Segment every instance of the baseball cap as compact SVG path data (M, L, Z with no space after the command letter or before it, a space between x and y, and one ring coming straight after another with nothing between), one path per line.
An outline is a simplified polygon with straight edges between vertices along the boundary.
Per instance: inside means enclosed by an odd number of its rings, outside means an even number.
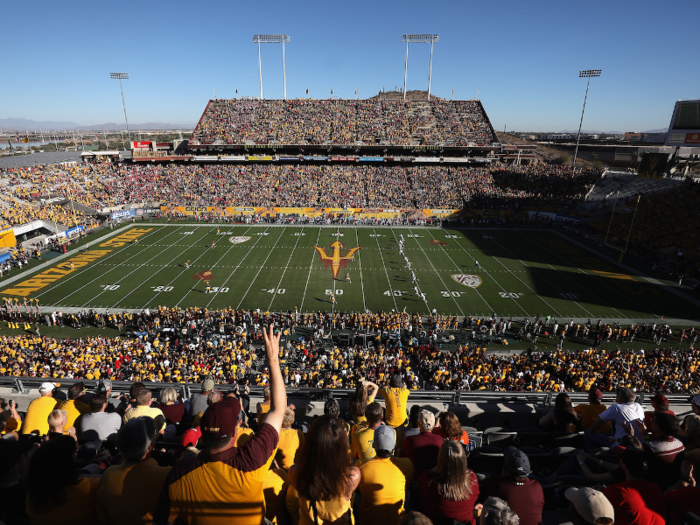
M40 393L51 392L56 388L56 384L52 382L45 382L40 385L39 390Z
M385 450L390 451L394 450L396 442L396 434L394 429L387 425L381 425L374 430L374 437L373 446L375 450Z
M112 382L108 379L104 379L99 381L97 387L97 391L98 393L105 392L105 393L109 391L112 387Z
M186 430L181 437L181 443L183 447L196 446L198 442L202 435L200 426Z
M565 497L572 502L578 514L589 524L606 525L613 524L615 515L613 506L603 493L588 487L577 488L571 487L565 491Z
M669 402L665 395L664 396L662 393L658 393L651 398L651 402L653 402L661 406L668 406Z
M201 432L205 439L214 441L218 440L223 441L232 437L237 426L239 414L241 410L240 402L234 397L226 397L222 401L213 404L208 407L201 419L200 426Z
M531 471L529 459L525 453L514 447L507 447L504 451L505 466L511 475L518 477L523 477L528 475Z
M589 397L595 396L598 400L603 398L603 392L599 389L596 387L592 387L589 391Z
M215 385L214 381L211 379L206 379L202 384L202 391L208 391L213 390L213 389Z
M700 406L700 395L696 395L692 397L691 402L697 406Z

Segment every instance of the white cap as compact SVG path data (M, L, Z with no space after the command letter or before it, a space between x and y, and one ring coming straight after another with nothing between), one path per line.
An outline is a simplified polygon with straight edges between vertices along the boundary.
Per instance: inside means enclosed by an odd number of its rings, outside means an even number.
M55 383L51 382L43 382L39 388L39 392L41 393L52 392L56 387Z

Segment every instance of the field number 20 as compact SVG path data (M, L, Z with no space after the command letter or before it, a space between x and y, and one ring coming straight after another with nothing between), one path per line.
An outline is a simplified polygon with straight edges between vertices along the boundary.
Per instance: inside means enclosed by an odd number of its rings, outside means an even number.
M524 295L521 293L517 293L499 292L499 294L501 298L512 299L517 299Z
M574 293L560 293L559 295L565 299L576 300L579 298L579 295Z

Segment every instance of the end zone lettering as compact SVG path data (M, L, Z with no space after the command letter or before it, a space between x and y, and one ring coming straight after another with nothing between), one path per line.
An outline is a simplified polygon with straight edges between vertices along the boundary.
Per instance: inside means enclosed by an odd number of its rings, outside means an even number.
M111 252L113 250L94 250L88 253L85 253L61 263L57 267L49 269L36 275L29 279L18 284L14 287L3 291L2 294L21 296L25 297L38 290L81 268ZM70 267L72 262L73 268Z
M107 241L99 245L101 247L119 247L123 246L127 243L132 241L137 238L153 230L152 228L146 229L136 228Z

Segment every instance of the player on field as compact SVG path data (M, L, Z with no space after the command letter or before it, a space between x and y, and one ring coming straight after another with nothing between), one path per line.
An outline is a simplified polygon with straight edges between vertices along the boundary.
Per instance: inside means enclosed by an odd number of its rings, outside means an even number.
M206 289L205 293L207 294L211 293L211 286L209 281L206 281Z
M185 268L188 269L189 269L190 260L187 260L185 264Z
M478 261L476 259L475 262L475 268L477 268L481 269L481 267Z
M335 294L336 293L332 292L331 291L330 298L332 304L336 304L337 303L336 299Z
M220 227L217 227L217 235L220 234Z
M212 241L211 248L214 248L215 246L215 241Z
M351 274L347 273L346 272L345 281L351 283L351 280L350 275Z

